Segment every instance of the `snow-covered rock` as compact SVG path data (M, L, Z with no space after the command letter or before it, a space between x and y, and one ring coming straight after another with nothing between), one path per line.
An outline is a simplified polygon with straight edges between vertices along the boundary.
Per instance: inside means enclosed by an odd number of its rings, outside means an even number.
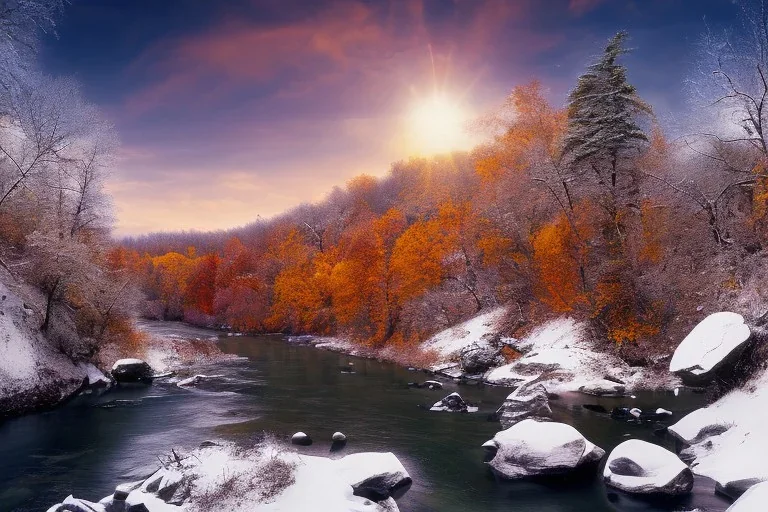
M626 385L603 379L600 380L591 382L579 387L579 391L585 394L596 396L623 396L626 392Z
M201 448L170 463L144 481L118 486L114 494L106 497L96 504L70 497L63 503L51 507L48 511L109 512L131 510L147 510L151 512L183 512L187 510L217 510L229 512L277 512L318 510L338 512L398 512L396 500L408 491L412 482L408 473L396 457L390 453L362 453L334 459L301 455L271 444L251 450L244 450L233 445L225 445ZM87 506L92 508L65 508L65 503Z
M152 382L154 372L151 366L143 360L134 358L129 358L116 361L113 366L111 372L114 379L119 383L143 383L148 384Z
M347 439L346 435L341 432L335 432L332 436L332 441L335 442L345 442Z
M506 308L500 307L476 316L467 321L436 334L421 344L421 350L427 352L436 352L443 361L458 357L463 349L474 346L481 348L490 346L489 341L497 333L500 324L506 313Z
M732 312L719 312L710 315L700 322L683 340L675 351L669 365L670 372L677 374L685 381L693 383L703 383L714 377L716 371L737 359L751 338L750 328L746 325L742 316Z
M467 374L478 374L483 373L492 368L498 366L504 362L503 358L500 354L500 350L490 346L486 342L481 345L475 344L463 348L460 352L460 360L463 371Z
M714 480L718 491L735 498L753 484L768 480L768 438L765 434L768 423L768 370L764 370L741 389L734 390L706 408L694 411L669 428L670 433L685 444L691 444L680 454L686 458L695 474L705 476Z
M700 442L710 437L724 433L732 426L732 421L727 418L716 408L710 407L694 410L673 425L669 427L668 432L680 441L686 445L692 445Z
M353 489L355 495L367 498L376 501L382 501L389 498L398 499L404 495L412 484L412 480L408 473L397 458L391 453L360 453L345 456L337 462L339 476L349 483Z
M291 440L292 444L304 446L308 446L312 444L312 440L306 433L302 432L298 432L292 435Z
M761 512L765 510L768 505L768 482L764 482L752 486L728 508L726 512Z
M17 282L4 270L0 270L0 416L13 416L36 410L54 406L76 393L82 386L88 376L86 367L76 365L50 342L39 330L41 319L29 306L22 297L26 297L25 286Z
M598 462L605 455L605 451L590 442L574 428L567 424L551 422L540 422L530 419L526 419L496 434L491 442L497 446L496 454L488 463L495 474L501 478L514 479L537 476L565 474ZM489 448L488 443L483 446Z
M630 439L617 446L609 455L603 474L606 484L629 493L638 494L652 494L679 495L689 493L693 487L694 479L691 470L673 453L657 445L635 439Z
M108 387L112 384L112 380L101 372L96 366L91 363L78 363L77 367L84 372L86 375L88 385L92 387Z
M498 411L499 418L503 428L507 429L513 425L527 418L545 418L550 416L552 412L549 403L547 390L540 384L528 387L520 387L508 396L503 404Z
M432 411L455 412L477 412L478 408L467 403L463 399L458 393L454 392L434 404L430 409Z

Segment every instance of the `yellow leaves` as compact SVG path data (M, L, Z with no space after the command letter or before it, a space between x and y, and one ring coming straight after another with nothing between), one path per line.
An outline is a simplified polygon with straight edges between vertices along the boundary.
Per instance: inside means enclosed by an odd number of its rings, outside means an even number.
M538 298L557 312L565 312L573 310L576 305L584 303L585 298L581 284L578 254L579 248L571 226L564 214L560 214L555 220L543 226L533 234L531 241L533 252L534 263L539 277L537 291Z

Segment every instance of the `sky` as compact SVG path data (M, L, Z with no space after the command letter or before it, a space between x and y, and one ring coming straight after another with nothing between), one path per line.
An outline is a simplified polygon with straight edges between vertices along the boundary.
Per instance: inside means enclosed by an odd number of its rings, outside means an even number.
M714 29L734 24L738 9L732 0L198 0L73 0L58 25L57 37L47 36L40 59L47 73L77 76L88 99L99 106L118 131L122 143L107 186L115 204L116 236L162 231L227 229L274 215L301 203L321 200L332 188L359 174L384 175L392 162L435 150L425 132L445 125L426 106L437 93L442 100L437 116L449 107L463 120L474 118L500 104L513 87L537 79L543 83L552 102L561 106L582 69L599 54L607 39L618 30L628 30L634 51L625 59L630 79L662 119L681 109L685 101L683 81L691 71L696 42L707 26ZM465 133L454 149L466 149L475 141L474 134Z

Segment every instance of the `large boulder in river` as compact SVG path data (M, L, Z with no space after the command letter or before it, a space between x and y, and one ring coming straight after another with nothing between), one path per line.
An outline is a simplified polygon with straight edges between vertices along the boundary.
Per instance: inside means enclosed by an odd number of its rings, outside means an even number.
M567 474L576 470L594 465L605 455L604 450L590 442L574 428L567 424L552 422L540 422L530 419L526 419L503 431L497 433L492 440L482 446L491 449L495 445L496 453L488 463L493 472L498 476L505 479L517 479L531 477Z
M366 498L376 502L380 502L389 499L398 499L404 495L412 485L412 479L400 462L392 453L357 453L359 454L348 455L337 461L341 477L348 481L353 490L354 495Z
M151 384L154 375L154 371L149 364L139 359L132 358L128 359L122 359L115 362L111 371L112 377L119 383L136 383Z
M467 374L480 374L485 372L491 368L498 366L504 363L504 359L500 354L501 351L487 345L474 344L463 349L460 353L460 360L463 371Z
M502 425L502 427L506 429L527 418L546 418L550 416L552 412L549 403L548 394L546 388L540 384L535 385L535 386L520 388L508 396L503 404L498 411L499 419Z
M606 484L632 494L654 494L675 496L688 493L693 489L694 478L690 468L671 452L657 445L635 439L631 439L620 444L609 455L604 471L604 479Z
M718 371L735 363L751 339L751 332L741 315L731 312L719 312L710 315L700 322L677 347L670 361L669 370L682 378L684 382L695 385L703 384L712 380Z
M463 399L458 393L454 392L434 404L430 409L432 411L459 412L477 412L478 408L467 403Z

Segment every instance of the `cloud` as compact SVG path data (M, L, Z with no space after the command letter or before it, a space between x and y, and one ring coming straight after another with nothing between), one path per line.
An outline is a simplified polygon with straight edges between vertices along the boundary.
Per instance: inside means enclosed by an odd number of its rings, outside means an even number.
M202 30L158 40L135 59L124 75L138 84L124 100L119 114L125 147L113 184L121 234L161 229L220 228L252 221L257 214L270 215L305 201L316 200L326 191L359 173L383 174L391 161L407 157L397 136L398 121L412 101L431 93L433 86L432 50L437 86L474 100L500 99L515 83L529 81L541 53L556 47L564 35L540 30L533 23L535 0L478 2L474 0L407 2L369 2L341 0L319 7L290 1L278 20L221 18ZM257 192L249 183L263 187Z

